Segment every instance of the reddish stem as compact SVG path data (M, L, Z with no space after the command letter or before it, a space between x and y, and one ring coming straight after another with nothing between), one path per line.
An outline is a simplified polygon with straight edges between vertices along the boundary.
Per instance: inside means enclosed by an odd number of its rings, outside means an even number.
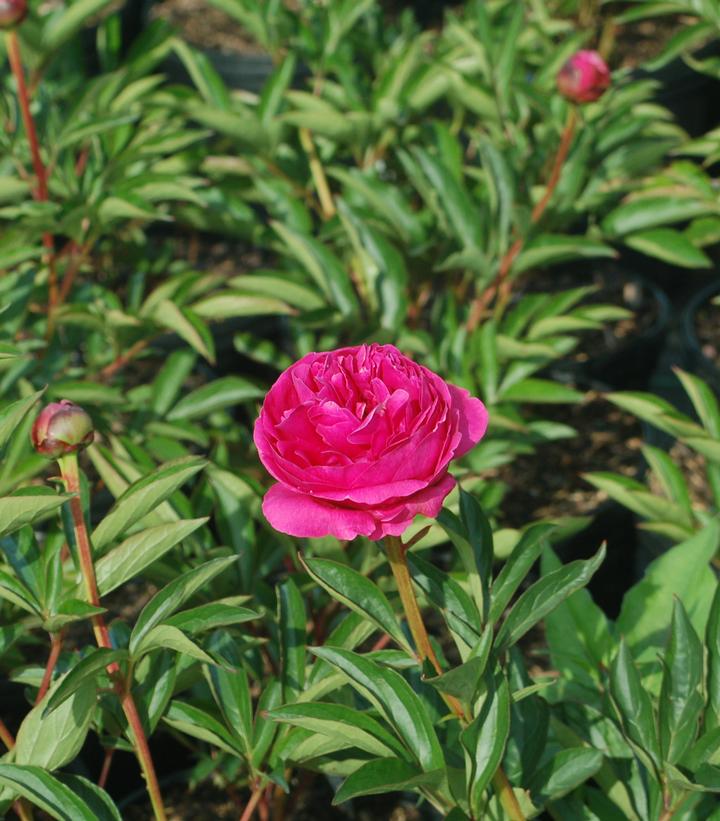
M109 747L111 748L106 748L102 767L97 784L101 789L105 789L115 751L115 748Z
M15 740L13 735L8 729L4 722L0 718L0 739L3 743L7 749L9 751L13 749L15 745Z
M47 170L41 158L39 143L37 132L30 108L30 98L27 87L23 68L19 40L16 29L10 29L6 34L6 42L8 58L18 89L18 100L31 154L32 162L37 184L34 196L38 201L48 201L49 197ZM55 265L54 244L52 233L46 232L43 235L43 244L46 250L49 275L49 313L57 302L57 277Z
M243 812L240 818L240 821L250 821L258 803L263 794L264 786L259 784L255 786L250 798L250 799Z
M501 260L496 277L489 287L473 301L469 314L467 324L467 332L473 332L477 327L487 307L499 290L504 304L509 297L509 290L510 286L508 277L515 261L524 246L525 237L518 237L509 248ZM577 111L575 107L571 107L561 138L544 194L534 207L531 214L531 225L537 224L543 215L559 182L562 169L568 155L577 122Z
M152 758L140 717L130 689L130 682L126 681L118 664L114 662L107 666L107 671L110 676L131 730L135 751L146 780L146 784L156 819L166 821L166 816ZM95 574L91 547L83 514L80 493L80 480L77 453L73 452L59 458L58 462L67 493L74 494L70 500L70 506L81 571L85 585L88 602L96 607L100 607L100 602ZM107 627L102 614L97 614L91 618L96 641L99 647L111 649L112 645Z
M62 631L51 634L51 648L41 684L36 697L35 704L39 704L47 692L51 684L53 674L60 654L62 649L63 639Z
M132 345L125 353L118 357L111 363L103 368L99 374L102 379L107 379L113 376L117 371L121 369L150 344L150 340L146 339L142 339Z

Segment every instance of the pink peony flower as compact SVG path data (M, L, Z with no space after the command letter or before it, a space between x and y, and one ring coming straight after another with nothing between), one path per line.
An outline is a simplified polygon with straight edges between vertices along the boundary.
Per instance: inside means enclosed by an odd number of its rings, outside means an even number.
M577 103L586 103L595 101L601 97L610 85L611 79L611 74L605 62L597 52L590 50L582 50L575 53L563 66L557 76L557 87L561 94L570 101Z
M276 530L298 537L319 537L330 535L346 541L360 535L376 540L388 535L401 535L416 514L437 517L444 499L456 482L447 472L450 461L468 452L485 434L489 416L482 402L404 356L395 346L373 344L346 348L324 353L310 353L286 370L268 392L254 430L254 440L262 462L277 482L264 496L263 513Z
M49 458L56 459L66 454L84 449L93 441L94 433L92 420L84 409L68 400L58 402L53 402L44 407L35 420L31 432L32 444L37 452Z

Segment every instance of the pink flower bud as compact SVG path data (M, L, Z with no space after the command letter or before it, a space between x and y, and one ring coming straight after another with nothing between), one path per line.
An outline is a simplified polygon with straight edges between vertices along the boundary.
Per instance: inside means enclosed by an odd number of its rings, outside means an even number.
M28 10L27 5L27 0L0 0L0 29L9 29L18 25L25 19Z
M67 400L47 404L36 419L31 432L32 443L36 451L46 457L56 459L63 455L84 449L93 441L94 433L92 420L83 408Z
M566 62L557 75L557 86L560 93L567 99L576 103L586 103L595 101L601 97L610 85L611 77L608 67L602 58L597 52L590 50L582 50L577 52Z

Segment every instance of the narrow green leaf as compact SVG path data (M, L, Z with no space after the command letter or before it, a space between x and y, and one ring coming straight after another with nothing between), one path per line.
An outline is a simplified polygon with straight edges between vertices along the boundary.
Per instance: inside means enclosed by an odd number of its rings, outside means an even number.
M27 416L43 394L45 390L40 390L28 396L6 405L0 412L0 449L4 446L20 422Z
M277 721L309 730L313 732L332 737L342 736L352 743L352 745L374 756L399 756L403 759L408 755L392 734L367 713L340 704L316 703L287 705L274 709L269 716Z
M96 565L96 574L98 589L101 595L105 595L141 573L145 569L205 523L208 519L204 518L165 524L143 530L129 537L99 560Z
M610 692L619 712L622 726L625 734L644 754L646 764L658 774L660 765L660 748L653 705L649 694L643 686L629 648L623 638L620 643L620 647L610 669Z
M185 457L164 464L132 484L116 501L112 508L95 529L92 535L92 542L95 549L101 551L109 543L120 536L168 498L187 481L206 466L206 460L196 457Z
M167 419L171 421L187 420L207 417L212 413L247 401L260 399L264 396L264 392L248 381L234 376L229 376L217 379L197 389L179 400L168 414Z
M668 228L655 228L631 234L624 237L624 243L635 250L668 263L675 266L694 269L710 267L712 263L708 256L699 248L694 245L682 232Z
M404 649L412 655L412 650L399 625L395 613L386 596L373 582L348 566L330 560L301 557L301 562L315 582L322 586L335 599L371 621L377 628L391 637Z
M347 676L351 684L359 693L370 701L393 728L408 750L426 773L444 767L444 757L438 740L423 703L404 678L396 671L386 668L356 653L331 647L310 648L313 653Z
M75 665L52 689L45 701L42 716L44 718L61 705L79 689L85 685L88 681L95 682L100 674L104 674L108 665L112 663L119 664L127 659L128 654L126 650L116 650L108 648L95 648L84 658Z
M671 630L664 661L664 671L660 696L659 719L660 742L663 760L671 764L678 762L692 745L697 734L704 704L702 691L703 679L703 646L691 624L680 600L675 598Z
M424 772L416 766L395 758L380 758L368 762L362 765L346 779L338 790L333 800L333 804L340 804L360 795L371 795L399 791L409 791L422 788L437 788L442 782L445 771L440 769L430 772Z
M214 578L228 568L236 561L236 557L214 559L184 573L158 592L142 610L130 636L129 649L131 655L135 653L137 648L144 637L151 629L173 614L183 603Z
M97 815L97 806L89 807L70 786L68 787L41 767L28 765L0 763L0 784L21 796L59 821L117 821L120 815L110 811L103 815ZM111 803L108 796L107 802Z
M53 493L43 494L31 493L26 489L12 496L0 497L0 537L10 534L27 524L33 523L61 507L70 497L66 495L60 495Z
M297 586L292 578L288 579L278 587L278 619L280 634L282 683L284 700L289 701L304 689L305 679L305 664L306 628L307 616L303 599Z
M552 524L538 523L525 530L493 583L491 593L491 604L488 619L493 624L499 620L519 586L526 577L544 547L549 544L548 538L555 528Z
M580 560L572 562L543 577L522 594L509 613L498 634L496 644L499 650L510 647L531 628L574 592L586 585L606 556L604 544L593 558L585 561Z
M466 773L469 803L471 810L476 817L482 817L485 804L484 792L495 774L502 760L510 729L510 697L507 681L501 676L488 678L486 693L473 721L460 735L460 741L466 753L467 768Z

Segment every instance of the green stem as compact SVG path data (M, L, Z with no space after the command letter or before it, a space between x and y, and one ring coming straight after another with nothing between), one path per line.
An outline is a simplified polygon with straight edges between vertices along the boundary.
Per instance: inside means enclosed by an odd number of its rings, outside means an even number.
M139 713L131 692L130 682L126 681L118 664L113 662L107 668L129 725L137 757L144 775L155 817L159 821L166 821L166 816L152 757ZM70 500L70 506L80 566L86 591L88 602L98 608L100 604L91 547L83 514L80 493L80 478L77 453L73 452L57 459L67 493L74 494ZM92 617L93 629L98 646L104 648L112 648L109 634L102 613Z
M429 639L413 588L407 561L407 548L399 537L387 536L384 540L389 562L396 582L403 607L420 660L429 659L438 675L443 672ZM493 784L508 817L513 821L526 821L510 783L500 766L493 777ZM445 701L463 724L467 723L464 709L458 700L450 696L444 695Z

